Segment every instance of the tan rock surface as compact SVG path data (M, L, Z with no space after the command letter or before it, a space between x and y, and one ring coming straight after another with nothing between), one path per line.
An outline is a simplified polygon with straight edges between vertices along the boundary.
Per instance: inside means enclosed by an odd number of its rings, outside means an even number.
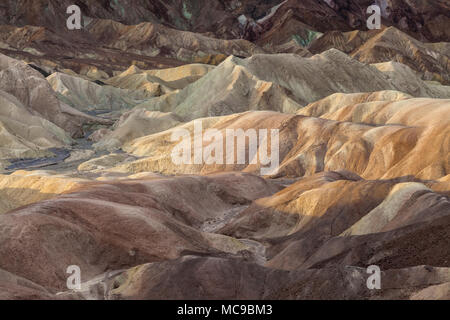
M4 213L19 207L36 202L56 197L63 193L67 192L87 182L87 180L61 175L55 175L50 172L40 171L29 172L25 171L16 171L10 175L0 175L0 214Z

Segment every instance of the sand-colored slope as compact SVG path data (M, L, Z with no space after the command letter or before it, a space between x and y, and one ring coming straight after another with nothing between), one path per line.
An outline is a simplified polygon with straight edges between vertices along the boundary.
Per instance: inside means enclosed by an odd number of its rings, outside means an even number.
M445 176L449 165L449 145L448 141L449 111L449 100L415 98L417 99L404 99L397 101L376 101L361 103L357 101L339 104L342 96L338 94L312 104L301 110L299 114L340 121L349 121L357 123L365 123L378 126L383 125L384 129L378 127L364 134L365 139L372 149L372 154L363 175L370 178L391 177L413 174L419 177L435 179ZM384 137L379 135L399 124L407 127L393 131ZM352 100L358 96L347 96L346 98Z
M379 67L380 70L352 59L340 51L332 49L319 55L308 58L290 54L256 55L247 59L241 59L234 57L229 58L201 79L185 88L179 92L152 99L139 106L150 110L171 111L176 113L188 120L206 116L215 116L257 109L261 111L265 109L288 112L298 108L295 102L301 105L316 101L329 95L338 92L346 93L369 92L384 90L397 90L415 96L446 98L450 95L450 91L443 87L442 92L437 92L411 72L400 68L401 64L395 70Z
M240 64L262 80L274 82L290 90L300 102L312 102L336 92L348 93L357 92L370 92L384 90L396 90L416 96L443 98L449 96L436 96L417 75L406 77L403 73L395 74L399 81L394 82L381 70L374 70L373 66L361 63L336 49L331 49L310 58L303 58L293 55L256 55L246 60L238 60ZM409 81L418 82L423 86L423 92L419 92L410 88Z
M279 129L279 164L278 175L299 176L309 175L322 171L346 169L369 179L391 178L410 175L426 179L439 179L449 174L449 111L450 105L449 100L423 98L412 98L397 92L379 92L372 94L359 94L345 95L339 94L310 105L299 112L304 115L293 115L266 111L262 112L250 112L228 116L200 119L166 131L135 139L125 144L122 149L132 154L145 158L114 167L111 171L130 173L149 171L169 173L201 173L234 170L242 170L258 173L264 167L259 160L256 164L249 164L253 157L246 154L245 163L240 164L236 161L227 164L226 155L232 150L236 157L237 151L237 141L229 151L222 143L233 133L226 133L227 129L244 130L275 129ZM203 130L214 129L220 131L218 136L202 142L204 154L202 165L193 163L195 153L194 140L194 131L196 123L201 123ZM173 160L172 153L181 141L171 137L181 129L186 130L190 135L191 146L188 151L190 163L186 161L180 164ZM215 157L213 151L222 149L224 153ZM261 143L257 143L258 152L261 152ZM247 152L249 147L247 142L245 146ZM202 136L196 135L201 142ZM357 103L372 100L376 101Z
M288 92L276 83L265 81L258 77L237 62L241 59L230 57L220 65L199 80L176 93L166 95L158 98L152 99L136 107L167 112L170 111L176 113L186 120L190 120L201 117L222 115L240 112L248 110L265 110L294 111L300 107L297 103L290 98Z
M145 73L158 78L165 82L169 86L175 89L182 89L187 86L187 85L196 81L202 77L215 68L214 66L203 64L189 64L183 66L172 68L166 69L144 70Z
M75 188L80 186L84 183L88 182L88 180L61 175L48 172L40 171L29 172L25 171L16 171L10 175L0 175L0 214L4 213L19 207L36 202L56 197Z
M147 92L147 97L159 96L163 94L171 92L178 89L182 89L188 85L198 80L214 68L213 66L201 64L189 64L183 66L167 69L141 70L134 65L118 75L112 77L105 81L106 83L119 88L134 90L143 90Z
M105 81L107 83L115 87L120 88L126 89L143 91L148 99L149 98L159 96L170 92L174 90L173 88L169 87L167 83L159 78L151 76L138 68L134 66L132 66L122 73Z
M47 79L60 100L72 107L81 111L92 111L97 112L101 111L105 112L129 109L142 102L147 96L143 91L133 91L124 89L116 88L112 86L103 86L87 80L77 77L61 73L52 73Z
M381 30L363 31L358 30L347 32L332 31L313 41L308 49L314 53L319 53L327 50L333 48L343 51L359 61L369 64L387 62L392 61L404 64L420 74L424 79L439 81L449 85L449 57L446 51L445 43L427 44L415 39L394 27L389 27Z
M351 105L363 104L364 103L382 101L398 101L412 98L412 96L395 90L383 90L383 91L360 93L353 93L349 94L341 93L336 93L314 102L299 110L296 113L300 115L329 118L325 114L330 114Z
M431 127L439 125L445 125L449 123L450 119L447 115L450 99L413 98L400 92L392 91L380 91L382 92L351 94L335 94L310 104L304 108L300 109L296 114L307 116L317 117L339 121L348 121L356 123L361 123L377 125L396 124L407 126Z

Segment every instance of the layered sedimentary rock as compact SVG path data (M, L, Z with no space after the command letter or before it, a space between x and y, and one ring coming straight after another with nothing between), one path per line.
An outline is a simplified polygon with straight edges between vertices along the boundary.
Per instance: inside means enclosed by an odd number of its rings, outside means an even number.
M118 166L113 171L132 173L146 171L152 171L168 173L202 173L226 170L244 170L257 173L264 166L261 161L251 164L257 154L261 154L264 144L260 143L260 135L267 139L268 150L271 150L270 130L275 129L279 130L279 168L276 175L301 176L323 171L345 169L371 179L389 178L405 175L413 175L426 179L438 179L449 174L448 125L449 101L441 99L413 98L398 92L382 92L375 94L337 94L299 110L297 115L269 112L250 112L220 117L199 119L163 132L132 140L123 146L124 151L145 158ZM256 149L250 152L249 142L245 142L245 161L240 163L235 159L230 163L226 157L232 151L235 158L239 149L238 140L243 138L248 129L255 130ZM186 161L179 163L175 161L173 151L187 150L183 156ZM205 139L201 130L217 130L217 135ZM194 164L195 153L203 154L204 163ZM227 138L234 143L227 149ZM189 143L183 144L185 137ZM269 131L262 133L261 128ZM237 134L240 138L233 138Z
M244 56L263 52L257 46L246 40L224 40L213 38L190 32L171 29L159 24L145 23L133 26L128 26L109 20L98 20L92 22L86 29L89 34L96 40L109 47L148 56L156 56L158 55L175 58L179 60L194 62L197 57L201 59L202 55L210 54L220 54Z
M375 3L371 0L357 1L317 1L271 0L259 2L253 0L231 1L211 0L178 0L167 3L160 0L151 2L140 0L131 2L126 0L93 3L83 0L77 3L82 11L84 24L88 24L93 18L109 19L129 25L134 25L144 22L161 23L176 29L210 34L220 38L231 39L243 36L253 40L272 35L272 39L288 37L296 34L299 29L291 29L290 26L307 25L310 29L320 31L340 30L345 31L354 29L365 30L367 17L366 8ZM441 0L429 1L383 0L375 1L381 8L383 24L396 26L421 40L436 41L448 40L449 8L448 4ZM74 4L68 0L60 1L34 1L28 0L19 2L7 1L2 7L2 16L1 23L21 26L30 25L49 27L55 29L65 28L67 6Z
M66 29L68 1L6 1L0 4L0 202L0 299L450 299L450 153L449 20L449 5L444 1L377 0L382 16L382 29L366 31L367 8L373 1L216 0L128 1L76 1L82 12L81 30ZM373 291L367 287L368 265L380 267L381 288ZM81 268L81 289L68 289L69 266Z
M183 122L199 118L225 115L252 110L269 110L289 113L293 113L310 102L316 101L336 92L352 93L367 91L396 90L415 96L442 98L450 97L450 87L425 83L408 67L400 63L386 63L370 65L361 63L334 49L330 49L324 53L307 58L292 54L262 55L255 55L247 59L231 57L210 71L201 78L179 90L170 91L168 84L164 86L166 94L147 100L125 114L115 127L114 139L118 139L123 143L138 137L141 131L126 137L119 130L128 132L141 125L132 119L142 119L141 115L150 111L171 112ZM110 81L120 86L125 81L135 80L136 72L130 71ZM111 135L106 135L97 147L119 145L115 142L107 142ZM223 88L227 88L224 93Z
M269 0L262 3L253 0L237 1L204 0L191 1L177 0L169 3L159 0L150 2L141 0L135 1L99 2L93 3L83 0L77 3L82 11L84 17L83 21L86 25L92 18L109 19L129 25L134 25L143 22L158 22L177 29L203 33L208 32L222 38L238 38L241 32L241 27L237 18L239 15L246 14L253 18L262 18L274 6L278 4L280 0ZM9 1L2 6L3 13L1 22L5 24L47 26L55 29L65 27L67 15L65 14L67 7L74 3L67 1L39 1L27 1L19 2Z

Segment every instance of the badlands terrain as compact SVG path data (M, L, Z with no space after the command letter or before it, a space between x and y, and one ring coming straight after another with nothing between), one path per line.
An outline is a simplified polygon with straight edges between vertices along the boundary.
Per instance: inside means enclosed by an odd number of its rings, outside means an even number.
M69 31L66 27L68 0L9 0L0 2L0 299L450 299L450 2L443 0L328 0L264 0L159 0L75 1L82 11L82 29ZM252 147L250 137L219 152L227 143L218 137L228 137L230 131L278 132L278 146L273 137ZM381 29L368 30L366 8L375 2L381 7ZM187 133L188 161L174 162L173 152L179 145L178 132ZM381 269L381 289L367 287L367 268L373 264ZM68 266L78 266L81 273L81 288L68 288ZM274 170L268 170L260 155L278 155ZM190 161L203 151L202 161ZM205 138L205 132L215 132L214 137Z

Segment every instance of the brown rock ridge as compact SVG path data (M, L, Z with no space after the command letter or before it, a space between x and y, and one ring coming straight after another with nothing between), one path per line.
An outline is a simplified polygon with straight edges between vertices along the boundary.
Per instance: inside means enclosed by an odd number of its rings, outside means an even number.
M341 31L362 30L367 30L366 23L368 16L365 12L369 6L374 4L374 0L354 0L344 1L338 0L316 1L312 0L300 1L292 0L280 1L281 5L274 14L270 15L259 23L253 24L247 33L252 41L277 41L277 39L288 39L304 31L304 25L309 26L309 30L323 32L337 30ZM405 0L383 0L375 2L382 8L382 24L386 26L393 26L409 34L419 40L429 42L449 41L450 37L449 31L450 21L450 7L446 1L438 0L422 0L413 2ZM298 26L292 29L291 26Z
M179 66L188 63L206 63L217 64L230 55L234 55L247 57L255 53L261 53L266 52L252 43L242 39L227 40L219 39L196 33L174 29L155 23L147 22L135 25L125 25L112 20L94 19L82 30L69 31L66 27L56 30L49 29L45 27L27 26L22 27L4 26L0 27L0 52L12 57L25 60L38 66L50 73L67 69L80 73L87 68L97 68L110 76L116 71L124 71L131 65L136 64L143 69L166 68Z
M370 64L390 61L399 62L406 65L421 74L422 78L429 80L435 80L446 84L450 84L450 57L446 51L439 44L433 45L424 44L408 35L393 27L390 27L380 31L376 30L367 32L363 31L353 31L344 33L336 31L327 33L318 39L312 42L308 49L313 53L319 53L332 48L338 49L348 54L352 57L362 62Z
M134 25L144 22L161 23L167 26L181 30L203 33L207 32L212 35L226 39L239 38L242 31L237 19L240 14L245 14L257 19L262 17L274 6L280 2L279 0L267 0L263 2L252 0L231 1L209 0L177 0L169 2L160 0L153 1L137 0L120 0L115 3L101 2L92 2L88 0L81 0L76 3L81 7L85 24L92 19L110 19L128 25ZM67 0L58 1L54 0L37 0L33 1L28 0L20 2L7 1L0 7L3 12L0 23L21 26L27 25L42 26L57 30L65 27L67 17L66 8L74 3Z
M56 297L53 295L44 288L30 281L15 275L3 270L0 270L0 300L39 300L43 299L48 300Z
M200 33L207 33L219 38L230 39L243 37L253 40L258 40L266 38L270 41L289 37L297 33L299 29L292 29L288 26L307 25L310 29L322 32L334 30L347 31L356 29L365 30L367 17L366 8L373 4L373 0L353 0L345 1L337 0L315 1L311 0L297 1L270 0L264 1L247 0L235 1L209 0L174 0L169 3L159 0L149 2L142 0L120 0L116 3L100 2L93 3L87 0L79 0L78 4L82 10L85 24L94 19L110 19L128 25L133 25L145 22L160 23L172 28ZM447 41L450 37L448 32L450 7L444 0L422 0L413 2L404 0L384 0L375 2L382 8L383 25L394 26L410 34L420 40L437 41ZM67 17L66 8L73 3L68 0L57 1L29 0L19 2L10 0L4 2L0 8L2 14L0 23L21 26L30 25L41 26L57 30L64 29ZM243 15L247 18L245 23L240 22Z

